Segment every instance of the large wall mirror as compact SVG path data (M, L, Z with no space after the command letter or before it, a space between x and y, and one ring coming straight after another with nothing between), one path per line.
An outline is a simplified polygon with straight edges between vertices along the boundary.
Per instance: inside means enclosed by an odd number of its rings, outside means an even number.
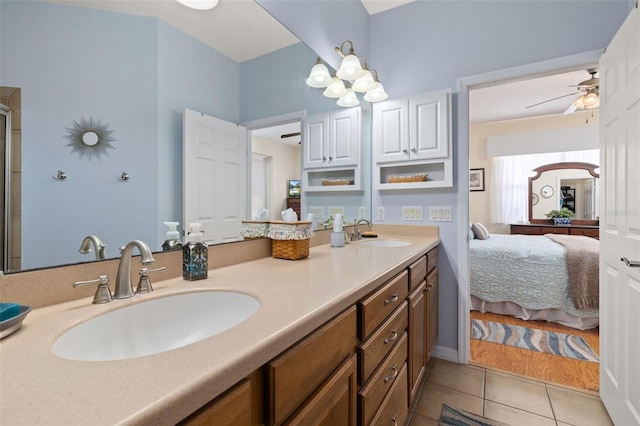
M182 123L185 107L234 123L268 118L301 111L311 114L339 109L334 102L303 83L318 56L301 41L268 55L239 63L161 19L77 6L75 2L3 0L0 4L0 86L21 97L6 102L19 109L21 129L9 131L22 146L12 156L21 160L19 193L14 194L21 204L15 225L20 231L16 266L0 268L7 272L94 261L94 253L79 254L84 236L96 235L106 244L106 259L119 257L119 247L134 239L142 239L155 251L160 251L167 229L163 221L179 221L182 230ZM101 156L84 156L69 143L74 124L92 121L109 130L110 146ZM260 73L276 74L267 85L240 84L244 79ZM359 193L351 196L355 210L367 198ZM328 200L314 200L314 204L336 205ZM203 16L189 11L194 20ZM281 187L286 188L287 180L282 177ZM235 7L233 2L227 2L224 7ZM341 201L341 205L349 206L349 200Z
M573 223L584 225L599 225L599 213L598 209L600 192L598 166L590 163L574 162L565 162L545 165L533 170L534 175L529 178L529 222L534 223L551 223L545 215L552 210L558 210L565 207L574 212Z

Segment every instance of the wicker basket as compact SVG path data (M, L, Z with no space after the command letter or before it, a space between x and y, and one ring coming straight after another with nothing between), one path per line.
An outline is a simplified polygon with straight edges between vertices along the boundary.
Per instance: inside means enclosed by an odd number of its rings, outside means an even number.
M242 222L241 236L246 239L264 238L268 236L269 230L270 221L256 221L248 220Z
M308 257L309 255L310 239L313 235L312 222L308 221L300 222L288 222L272 221L269 230L269 237L272 241L272 257L291 260L296 260Z
M388 179L389 183L399 183L418 182L422 182L427 181L427 174L415 174L417 175L405 176L390 176Z
M354 185L354 180L350 179L323 179L321 182L322 186L330 186L349 185Z

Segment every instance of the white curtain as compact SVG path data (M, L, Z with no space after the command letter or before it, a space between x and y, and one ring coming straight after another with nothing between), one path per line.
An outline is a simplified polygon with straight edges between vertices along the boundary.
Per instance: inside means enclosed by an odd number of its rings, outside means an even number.
M492 164L490 200L490 223L501 224L516 223L527 218L529 202L528 195L528 179L531 175L533 169L548 164L563 162L585 162L599 165L599 150L590 150L552 153L497 157L492 158Z

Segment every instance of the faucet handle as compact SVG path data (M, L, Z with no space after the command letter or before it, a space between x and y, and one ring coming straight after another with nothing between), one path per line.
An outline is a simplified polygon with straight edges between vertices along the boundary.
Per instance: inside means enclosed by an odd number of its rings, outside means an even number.
M111 292L108 285L109 281L108 276L104 275L100 275L98 279L91 280L85 281L78 281L73 283L73 287L75 288L94 284L98 284L94 298L92 302L94 304L102 304L107 303L112 301L113 299Z
M142 267L139 273L140 277L136 290L136 294L147 293L151 292L153 290L149 276L150 273L155 272L161 271L166 269L166 267L162 267L153 269L149 269L145 267Z

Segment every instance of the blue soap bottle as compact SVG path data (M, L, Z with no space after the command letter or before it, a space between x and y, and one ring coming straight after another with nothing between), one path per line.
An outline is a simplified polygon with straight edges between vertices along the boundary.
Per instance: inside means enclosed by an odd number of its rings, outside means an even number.
M190 230L187 237L188 242L183 247L183 279L191 281L203 279L206 279L208 275L208 247L203 241L202 223L192 223L188 225Z

